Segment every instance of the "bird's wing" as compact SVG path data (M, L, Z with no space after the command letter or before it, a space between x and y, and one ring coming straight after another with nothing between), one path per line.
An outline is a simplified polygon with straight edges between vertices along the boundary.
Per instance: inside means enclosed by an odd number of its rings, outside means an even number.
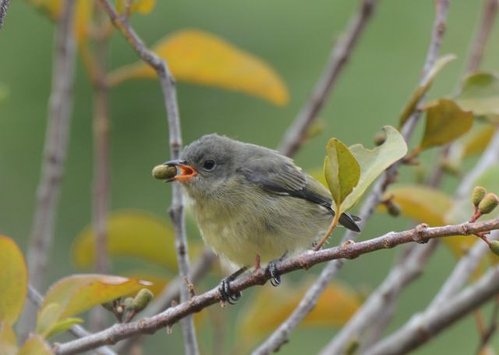
M243 167L240 169L240 173L246 178L246 180L259 186L266 191L281 195L287 195L304 199L331 209L331 197L325 188L306 174L289 160L284 159L280 160L275 159L273 160L256 158L256 159L247 160Z
M246 179L246 180L259 186L266 191L281 195L286 195L303 199L322 206L329 210L334 214L331 197L326 188L313 178L306 174L290 160L284 159L280 160L276 159L271 160L263 158L253 158L246 161L244 166L238 170ZM356 231L361 231L355 222L358 218L345 213L340 217L340 223L349 229Z

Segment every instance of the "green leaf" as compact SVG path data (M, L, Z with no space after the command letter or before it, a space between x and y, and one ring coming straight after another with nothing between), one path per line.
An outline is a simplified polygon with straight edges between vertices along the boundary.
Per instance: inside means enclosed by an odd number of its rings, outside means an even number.
M0 294L0 321L12 325L18 318L22 310L26 298L27 288L27 281L28 277L27 268L22 254L20 250L13 240L9 237L0 235L0 284L2 290Z
M358 183L360 175L360 168L359 164L348 148L342 142L335 138L333 138L328 141L326 148L327 154L324 163L324 174L336 206L340 207L342 203Z
M66 319L89 309L93 307L120 297L132 294L151 283L145 281L109 275L85 274L80 274L63 278L51 286L48 291L40 308L37 321L37 333L46 336L53 333L54 328L58 327L61 321L67 322Z
M471 75L466 78L463 84L462 90L456 99L458 103L463 109L470 110L477 116L483 116L495 123L499 122L499 78L492 73L480 72Z
M111 257L120 256L128 256L135 257L158 264L173 272L177 271L177 260L174 247L175 239L173 229L170 223L158 217L141 211L126 210L113 212L109 217L107 223L108 232L107 241L107 251ZM78 235L73 244L72 252L74 261L77 266L83 268L90 268L95 262L95 239L92 227L88 226Z
M18 355L53 355L54 353L51 348L49 344L45 342L45 341L41 336L36 334L31 334L19 351Z
M387 138L383 144L372 149L365 149L362 145L358 144L351 146L350 150L358 162L361 168L361 172L359 182L352 192L345 200L342 205L345 211L354 205L361 197L374 180L385 170L391 165L406 155L407 151L407 146L405 141L401 134L394 128L386 125L383 129Z
M0 355L16 355L18 352L16 336L10 324L6 323L0 322Z
M436 146L446 144L461 136L469 130L473 123L473 115L471 111L463 111L454 101L446 99L440 99L427 105L425 109L426 113L426 124L424 134L420 146L421 150Z
M412 94L408 102L404 108L401 114L399 123L399 127L401 127L415 110L417 105L425 93L430 89L434 79L439 72L450 62L456 58L456 56L452 54L448 54L443 56L436 60L427 77L427 79L422 85L418 86Z

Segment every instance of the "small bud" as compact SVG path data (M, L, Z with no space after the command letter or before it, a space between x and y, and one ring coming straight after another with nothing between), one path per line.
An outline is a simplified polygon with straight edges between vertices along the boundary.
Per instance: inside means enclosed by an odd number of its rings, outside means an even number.
M386 140L386 133L383 131L378 131L373 138L374 142L375 145L378 146L382 145Z
M400 215L401 211L401 210L400 206L392 201L390 201L390 202L386 204L388 214L393 217L397 217Z
M173 178L177 175L177 170L175 166L161 164L163 165L158 165L153 168L152 172L152 176L157 179L162 180L169 180Z
M487 191L484 187L480 186L475 186L472 192L472 202L475 207L477 207L485 196L487 192Z
M153 298L153 294L149 289L143 288L137 294L133 299L133 308L135 312L139 312L145 308Z
M441 167L444 172L453 176L459 176L461 172L460 165L455 162L448 159L444 159L441 163Z
M132 297L129 297L125 298L122 304L124 310L129 311L134 309L134 304L133 306L134 299Z
M497 207L499 203L499 199L497 195L493 193L487 193L478 204L478 209L482 215L487 214L491 212Z
M495 254L499 256L499 241L497 240L492 240L491 242L490 240L489 246L490 250Z

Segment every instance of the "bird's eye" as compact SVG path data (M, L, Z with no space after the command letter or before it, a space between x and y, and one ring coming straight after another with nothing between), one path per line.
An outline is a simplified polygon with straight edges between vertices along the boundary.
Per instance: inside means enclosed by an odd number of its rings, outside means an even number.
M205 160L203 164L203 168L208 171L210 171L214 169L216 164L214 160Z

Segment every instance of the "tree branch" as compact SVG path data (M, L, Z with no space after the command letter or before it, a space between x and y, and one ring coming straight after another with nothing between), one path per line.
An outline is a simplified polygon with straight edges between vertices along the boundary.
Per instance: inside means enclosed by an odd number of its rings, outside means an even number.
M68 146L71 115L75 57L75 48L73 32L74 14L74 0L65 0L62 4L62 11L55 30L54 59L52 73L52 89L49 102L47 125L40 181L38 185L32 226L29 241L27 260L29 267L29 278L36 290L43 288L48 259L51 252L54 236L54 228L56 215ZM31 306L24 310L20 323L20 329L21 337L25 337L33 325L35 313Z
M0 0L0 30L2 29L5 17L6 17L9 4L10 0Z
M330 59L316 84L311 96L298 114L293 123L286 132L280 145L279 150L282 154L289 156L293 156L301 146L305 140L307 131L310 126L315 120L326 102L350 56L374 11L378 0L363 0L358 10L351 19L344 33L337 41L330 54Z
M170 151L172 159L176 159L179 157L182 144L180 120L175 85L173 77L165 61L148 49L135 31L129 24L126 16L120 16L109 0L98 0L109 17L114 26L119 30L143 61L150 65L156 72L159 78L163 94L164 103L166 108L169 132L169 137ZM172 199L170 213L174 228L176 237L176 244L177 256L179 267L179 274L186 282L180 293L182 302L190 300L189 266L187 240L185 229L184 206L183 196L181 188L178 184L172 184ZM185 352L189 355L194 355L199 353L193 320L191 316L182 320L182 329L184 337Z
M467 288L454 297L449 299L438 307L431 308L419 315L413 316L412 320L405 326L397 331L387 338L379 343L364 353L370 355L380 355L405 354L421 345L425 343L447 327L496 296L499 291L499 265L492 268L473 285Z
M398 245L414 242L421 243L427 242L429 239L455 235L469 235L499 229L499 218L487 221L435 227L429 227L423 224L412 229L400 232L391 232L379 237L357 243L353 242L347 242L340 246L328 249L316 251L309 251L295 257L283 260L275 266L278 274L283 274L300 269L307 269L316 264L335 259L352 259L364 254L378 250L392 248ZM67 354L79 351L86 351L105 344L113 344L123 339L139 334L152 333L163 327L170 327L181 319L220 301L220 293L217 287L200 295L196 295L188 301L172 307L157 315L126 324L117 324L103 331L91 335L87 337L56 345L55 350L57 354ZM255 285L262 285L270 278L264 269L258 269L235 280L231 285L231 289L235 292L241 291Z

